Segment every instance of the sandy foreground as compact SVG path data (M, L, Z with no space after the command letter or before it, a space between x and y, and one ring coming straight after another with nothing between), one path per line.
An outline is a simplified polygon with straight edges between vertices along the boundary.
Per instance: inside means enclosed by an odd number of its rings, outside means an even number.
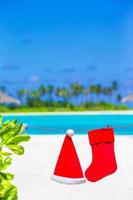
M15 157L12 168L9 170L15 174L14 184L19 188L19 200L90 200L133 200L133 137L121 136L117 136L115 144L116 156L118 165L118 169L116 173L101 180L95 183L87 182L83 184L77 185L67 185L61 184L51 181L50 177L53 172L58 156L63 140L64 136L55 135L53 136L32 136L31 141L25 144L25 155L21 157ZM82 167L84 171L88 167L91 162L91 149L89 145L87 135L75 135L73 138L74 143L81 162Z

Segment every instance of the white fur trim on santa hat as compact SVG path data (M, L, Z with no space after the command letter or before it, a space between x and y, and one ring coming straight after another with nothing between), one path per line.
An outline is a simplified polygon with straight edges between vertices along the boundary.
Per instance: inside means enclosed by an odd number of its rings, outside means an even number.
M55 175L52 175L51 178L52 180L60 183L69 184L81 184L86 182L86 180L83 176L83 178L73 178L63 177Z
M72 137L74 134L74 130L72 129L68 129L66 132L66 134L70 137Z

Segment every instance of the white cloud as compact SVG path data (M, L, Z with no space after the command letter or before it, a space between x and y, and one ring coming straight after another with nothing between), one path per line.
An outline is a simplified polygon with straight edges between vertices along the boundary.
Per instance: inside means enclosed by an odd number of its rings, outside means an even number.
M35 75L32 75L29 79L30 82L35 83L39 81L40 81L40 77Z

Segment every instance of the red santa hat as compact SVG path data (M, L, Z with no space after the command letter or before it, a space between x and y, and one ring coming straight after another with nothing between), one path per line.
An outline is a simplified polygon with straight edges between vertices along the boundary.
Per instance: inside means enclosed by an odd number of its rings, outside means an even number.
M72 129L68 129L66 132L66 135L60 152L57 163L55 168L54 173L51 178L53 180L61 183L68 184L78 184L83 183L87 180L84 177L83 173L78 156L72 140L72 136L74 135L74 131Z

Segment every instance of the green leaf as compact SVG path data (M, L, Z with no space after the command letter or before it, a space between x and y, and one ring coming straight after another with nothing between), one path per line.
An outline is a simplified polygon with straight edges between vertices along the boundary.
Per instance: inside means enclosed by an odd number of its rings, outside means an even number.
M21 135L21 134L23 130L23 125L21 124L15 124L16 125L12 128L11 129L13 123L14 124L14 122L13 122L9 123L11 124L8 123L8 127L1 128L3 129L1 131L0 129L1 140L2 138L2 143L6 145L7 144L14 144L14 142L12 142L13 138L17 136ZM24 141L28 141L30 139L23 139Z
M0 155L9 156L13 155L11 154L13 153L5 152L0 151Z
M22 142L26 142L30 140L30 136L26 135L18 135L16 136L10 140L10 142L6 144L18 144Z
M12 128L8 126L7 127L5 126L6 127L1 127L0 130L0 136L4 136L2 135L9 133L10 130L11 132Z
M17 188L14 186L10 184L6 186L6 190L4 191L4 195L2 196L2 200L17 200L18 199L17 192Z
M7 169L7 168L10 164L11 166L12 158L8 157L2 160L0 160L0 171L2 171L6 169Z
M0 183L0 200L2 200L2 195L4 188L3 184L2 183L1 181Z
M22 133L23 129L23 124L21 123L22 124L18 124L15 128L14 134L15 136L21 133Z
M23 128L23 124L19 123L15 120L9 121L9 120L3 123L1 121L2 119L0 115L0 200L18 200L17 191L16 187L11 184L12 179L14 178L14 175L6 172L5 171L11 164L12 163L12 159L11 155L14 153L18 155L22 155L24 153L24 149L23 146L19 145L19 143L29 141L30 137L30 136L22 134ZM11 153L7 151L3 151L3 147L6 147L8 148L13 152Z
M0 177L0 185L3 181L3 178Z
M6 173L0 172L0 177L1 177L6 180L12 180L14 177L14 175L10 173Z
M11 141L9 140L12 140L14 132L12 131L8 132L7 134L5 134L1 137L2 139L2 144L5 145Z
M0 126L2 122L2 115L0 115Z
M24 148L22 146L18 145L7 145L8 148L13 152L18 155L23 155L24 153Z

